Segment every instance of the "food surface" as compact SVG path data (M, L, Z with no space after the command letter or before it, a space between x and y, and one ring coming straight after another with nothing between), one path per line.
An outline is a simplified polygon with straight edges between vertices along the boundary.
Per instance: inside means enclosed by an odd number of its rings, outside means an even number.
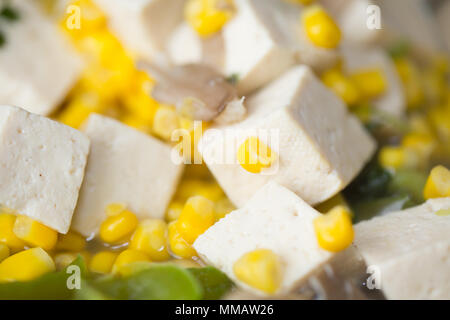
M0 0L0 299L159 300L278 299L450 299L450 67L446 23L447 1L315 0ZM76 270L76 291L69 286L69 277Z

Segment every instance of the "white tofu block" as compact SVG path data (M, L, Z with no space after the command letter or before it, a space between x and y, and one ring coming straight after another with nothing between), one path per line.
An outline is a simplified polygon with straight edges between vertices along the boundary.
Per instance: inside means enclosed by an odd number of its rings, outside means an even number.
M102 221L106 218L105 211L106 206L112 203L123 203L140 218L163 218L167 206L175 190L181 175L183 167L174 163L171 158L171 147L154 138L112 119L100 115L92 114L83 126L83 131L91 140L91 151L88 161L85 179L81 189L80 196L73 223L73 228L82 234L87 236L97 232Z
M0 105L0 204L21 214L36 220L61 233L67 233L71 224L72 216L78 199L79 191L84 176L90 142L87 137L79 131L44 117L30 113L20 108Z
M265 88L247 99L248 117L243 121L233 125L213 128L206 131L200 141L199 148L204 160L219 183L233 203L241 208L257 190L269 181L275 181L291 190L311 205L323 202L342 190L359 172L375 151L375 142L355 117L347 112L347 108L339 98L321 83L307 66L298 66L291 69ZM240 145L250 136L256 136L278 154L278 158L269 169L258 174L248 172L237 162L237 152Z
M188 24L184 22L179 25L171 35L168 41L167 45L167 49L168 55L172 63L176 65L180 65L197 63L201 63L203 54L202 41L195 31Z
M404 114L406 107L406 99L404 95L403 86L394 64L392 60L383 49L375 48L366 48L350 46L346 46L341 49L344 64L347 72L351 73L374 68L381 70L387 82L387 88L384 94L373 101L374 106L379 110L398 116L400 116Z
M167 42L167 47L166 49L168 57L171 63L175 65L198 64L206 64L216 69L218 71L222 73L224 61L224 40L222 34L220 33L204 38L200 38L193 28L185 22L182 22L170 36Z
M0 50L0 104L20 106L30 112L42 115L48 115L54 111L77 80L82 70L82 62L60 33L54 23L44 16L31 0L15 0L10 2L20 15L20 19L12 23L2 23L2 30L6 38L6 43Z
M282 1L264 0L236 0L237 14L223 29L223 34L225 46L224 74L228 75L237 74L240 78L237 86L240 94L244 95L264 85L285 71L295 63L294 47L295 43L295 29L291 22L289 9L297 10Z
M450 198L432 199L421 206L375 218L355 225L355 245L365 260L367 265L379 268L381 288L388 299L450 299L450 216L440 216L435 214L438 210L450 209Z
M143 58L152 59L159 56L164 49L167 40L176 27L182 20L183 7L186 0L94 0L97 5L105 12L108 18L108 24L112 30L125 46L132 52Z
M195 241L194 247L202 259L223 271L231 278L246 289L252 289L236 278L233 271L233 265L244 254L257 249L270 249L280 257L283 267L283 279L278 294L283 294L299 286L313 271L329 261L333 254L320 248L317 241L312 221L321 214L319 213L289 190L275 183L269 183L261 188L244 207L229 214L210 228Z

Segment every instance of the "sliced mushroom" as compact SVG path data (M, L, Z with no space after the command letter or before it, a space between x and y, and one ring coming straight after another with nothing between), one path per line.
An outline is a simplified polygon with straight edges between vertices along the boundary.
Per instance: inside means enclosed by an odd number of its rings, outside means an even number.
M216 71L209 66L198 64L191 64L182 66L170 67L161 66L146 62L139 62L138 67L148 72L157 81L152 91L152 95L158 102L174 105L180 113L195 120L209 121L214 119L224 110L228 103L234 100L238 97L235 87Z

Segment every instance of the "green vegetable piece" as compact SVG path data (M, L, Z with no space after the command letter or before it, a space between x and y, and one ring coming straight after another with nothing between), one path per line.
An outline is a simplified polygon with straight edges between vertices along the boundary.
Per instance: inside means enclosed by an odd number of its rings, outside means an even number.
M226 81L233 85L236 85L238 83L239 79L239 75L235 73L236 74L233 74L226 78Z
M363 199L372 199L381 197L385 195L387 190L387 187L392 177L390 173L379 165L375 157L361 172L358 176L344 191L344 195L347 200L351 203L360 201Z
M388 187L388 192L392 194L408 194L415 203L415 204L419 204L424 202L423 194L423 190L426 183L427 178L427 174L419 171L413 170L405 170L398 170L393 176Z
M4 33L0 31L0 48L4 46L6 42L6 39Z
M223 273L217 269L213 267L206 267L204 268L191 268L187 269L197 278L197 280L201 283L203 287L204 294L203 299L208 300L216 300L221 298L233 288L233 282Z
M20 16L18 11L10 6L9 5L5 5L0 11L0 18L6 20L10 22L13 22L19 20Z
M409 207L413 205L409 196L407 195L397 195L393 196L385 197L377 199L369 199L358 202L352 205L352 208L355 213L355 217L354 222L356 223L361 221L370 219L375 216L379 215L388 214L386 213L402 210Z
M80 269L80 277L87 277L87 270L83 259L80 255L72 264L62 271L47 274L35 280L24 282L18 282L4 283L0 284L0 300L62 300L71 299L77 290L68 288L68 280L74 273L68 271L71 266L78 266Z
M397 59L405 57L409 55L411 48L411 46L409 42L405 39L401 39L391 46L388 50L388 52L393 59Z
M105 295L115 299L138 300L196 300L201 299L203 295L203 290L198 280L187 270L174 265L166 264L157 264L155 263L144 269L129 276L123 277L105 276L91 283L91 285Z

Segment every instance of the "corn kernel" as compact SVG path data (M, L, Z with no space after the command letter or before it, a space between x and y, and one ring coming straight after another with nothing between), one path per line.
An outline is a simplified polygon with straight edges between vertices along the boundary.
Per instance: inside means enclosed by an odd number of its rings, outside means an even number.
M141 222L132 237L129 247L132 249L141 251L148 255L153 261L167 261L170 257L167 246L168 242L168 235L167 224L163 220L153 219L149 219Z
M443 166L437 166L432 169L425 186L424 191L424 198L426 199L446 197L450 197L450 170L449 170Z
M234 5L232 0L189 0L185 7L185 19L198 34L204 38L220 31L225 24L230 20L233 15L234 9Z
M183 204L180 202L173 202L169 204L166 214L166 219L169 223L178 219L181 213L183 208Z
M256 137L249 137L239 146L237 154L237 159L240 165L247 171L253 173L259 173L266 169L271 167L277 159L278 155L270 149L271 148L261 141Z
M318 5L314 5L305 9L303 13L301 18L303 27L310 41L316 46L328 49L332 49L336 48L339 44L341 39L341 32L339 28L335 22L327 12L322 7Z
M153 133L157 136L167 141L170 141L172 136L172 132L179 128L179 120L178 115L175 109L171 107L165 106L160 106L156 111L154 116L153 127Z
M54 260L56 268L58 271L65 269L68 266L74 261L77 259L78 255L78 254L70 252L64 252L54 255Z
M10 254L10 250L9 250L8 246L4 245L6 244L0 243L0 262L7 258Z
M356 104L360 98L360 93L358 88L354 82L349 78L344 75L341 71L335 69L331 69L322 75L322 80L324 84L334 91L346 104L351 106Z
M150 257L149 259L148 255L143 252L137 250L127 249L120 253L116 259L113 266L112 271L114 273L118 273L121 268L132 263L137 262L150 262Z
M63 123L74 128L79 128L84 121L88 118L90 114L94 112L101 113L105 110L105 104L96 94L90 93L81 93L73 98L69 103L64 109L58 117L58 120Z
M317 0L287 0L288 2L304 5L309 5L315 2Z
M253 251L252 251L245 254L234 263L233 270L235 276L241 281L252 287L269 294L274 294L281 286L283 275L282 268L282 264L278 256L273 251L266 249L258 249Z
M188 199L183 209L177 222L177 227L183 239L184 239L190 244L194 243L197 237L203 233L215 223L214 206L213 202L201 196L196 196Z
M435 149L436 149L437 145L436 141L429 135L425 134L415 133L409 133L403 137L402 146L411 150L416 151L418 155L422 158L425 165Z
M25 245L25 242L16 236L13 231L15 220L16 222L16 216L12 214L0 212L0 242L6 245L10 248L12 252L16 252L24 249Z
M86 0L79 0L75 1L71 1L70 4L76 6L80 9L80 22L79 27L73 23L76 21L71 21L71 17L74 15L71 11L61 22L61 25L64 31L65 31L75 40L79 39L89 33L98 29L102 28L106 26L106 18L98 7L93 4L92 1ZM50 0L54 6L55 1Z
M55 271L55 265L52 259L48 254L48 253L41 248L32 248L15 254L5 259L4 261L0 263L0 282L23 281L29 281L37 278L47 273Z
M56 244L56 248L57 250L78 252L84 250L84 249L86 245L86 241L84 237L78 233L74 231L70 230L67 234L59 234L58 236L58 240Z
M158 104L150 95L145 92L140 92L136 93L132 92L127 94L123 98L123 104L127 110L131 112L135 116L145 123L149 125L153 124L155 114L158 108Z
M92 272L103 274L107 274L111 272L112 271L113 265L118 255L116 252L107 251L103 251L96 254L92 257L90 262L89 265L89 270Z
M114 244L125 240L136 228L138 224L138 220L135 214L134 214L128 210L124 210L124 211L114 216L107 217L101 225L100 228L100 238L105 242L110 244Z
M178 257L186 259L189 259L197 255L195 250L188 242L183 239L178 230L176 221L170 223L168 227L169 239L169 243L171 252Z
M373 99L378 97L382 95L386 92L387 86L387 81L384 72L380 69L375 68L373 69L362 70L351 74L351 78L353 82L357 87L362 97L366 99Z
M120 121L129 126L143 132L148 134L151 133L151 126L148 122L137 116L130 114L128 114L120 118Z
M354 232L352 224L350 212L343 206L337 206L328 213L320 216L314 219L314 227L319 246L327 251L336 252L344 250L352 243L354 236Z
M410 60L406 58L395 59L395 65L398 73L402 81L403 85L404 92L406 97L408 107L411 109L417 108L419 106L424 102L424 90L420 74L420 72L415 64Z
M13 231L16 236L30 245L34 247L40 247L46 250L52 250L55 246L57 241L58 233L54 230L46 226L41 223L30 218L26 216L17 216L14 224Z
M112 203L106 206L105 212L108 217L115 216L121 213L126 210L126 205L122 203Z
M402 168L416 168L420 163L420 159L415 151L405 147L399 146L386 146L381 149L379 156L379 164L385 168L397 169Z

